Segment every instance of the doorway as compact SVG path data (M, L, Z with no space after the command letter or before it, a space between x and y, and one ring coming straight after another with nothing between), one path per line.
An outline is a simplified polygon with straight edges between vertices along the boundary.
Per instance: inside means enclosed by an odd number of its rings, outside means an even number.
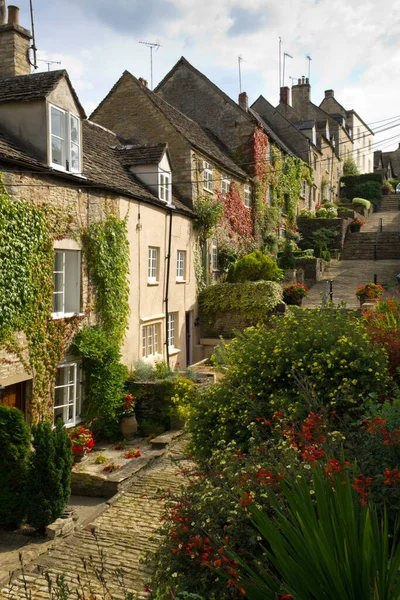
M4 388L3 396L1 400L2 404L8 407L13 407L18 409L25 413L25 382L21 382L16 384L11 385Z

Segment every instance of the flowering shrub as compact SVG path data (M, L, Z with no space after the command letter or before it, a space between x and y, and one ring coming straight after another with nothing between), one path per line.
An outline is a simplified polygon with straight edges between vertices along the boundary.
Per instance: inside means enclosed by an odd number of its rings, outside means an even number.
M358 218L356 218L351 221L350 225L357 225L361 227L365 225L365 221Z
M283 300L286 304L291 305L300 305L303 298L308 296L308 288L303 284L298 284L293 283L284 287L283 292Z
M128 393L129 394L125 395L123 399L124 403L124 407L122 412L122 416L134 416L135 414L135 406L137 399L132 394Z
M389 370L398 383L400 383L400 302L392 299L388 299L378 303L373 312L364 311L363 315L366 322L366 326L373 343L380 344L384 346L388 354L389 364Z
M380 397L388 393L390 381L387 365L387 356L380 346L371 344L364 323L352 313L335 308L322 311L314 310L305 312L296 309L283 317L273 317L267 326L251 327L217 351L214 360L222 368L225 375L223 380L211 388L200 393L194 403L188 425L192 438L193 452L208 457L217 442L224 439L227 444L234 439L239 446L247 447L250 436L247 426L257 417L271 418L272 413L287 406L292 415L302 416L309 406L321 405L337 410L339 414L358 415L364 397L374 392Z
M371 283L366 284L358 287L355 295L361 300L364 299L376 299L380 297L384 293L385 289L379 284Z
M77 426L67 430L72 446L72 453L89 453L92 449L94 447L95 443L92 432L82 426Z

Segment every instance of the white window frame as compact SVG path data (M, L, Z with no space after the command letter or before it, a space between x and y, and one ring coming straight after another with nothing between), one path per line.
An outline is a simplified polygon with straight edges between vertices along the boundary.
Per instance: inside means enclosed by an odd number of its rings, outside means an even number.
M53 307L52 318L68 318L80 314L81 275L81 252L78 250L72 250L54 249L54 256L53 279ZM67 289L67 279L68 275L67 268L67 255L75 257L76 262L75 267L77 275L77 280L75 283L75 290ZM61 270L56 270L56 258L57 254L62 255L62 265ZM56 312L55 297L57 296L61 296L62 309L57 311ZM75 304L75 310L71 311L66 311L66 304L68 303ZM61 281L60 289L56 289L56 275L59 275L60 283ZM70 296L67 303L67 295Z
M244 184L244 206L247 208L251 208L251 196L252 192L251 187L249 184Z
M56 410L63 409L63 422L66 427L72 427L81 421L82 399L83 394L82 389L82 369L80 361L72 361L58 365L57 370L66 369L73 369L73 380L71 383L67 382L67 383L55 386L54 399L54 420L56 420L55 414ZM57 390L61 389L64 389L67 396L66 403L56 406L56 398ZM72 418L69 417L69 410L72 406Z
M211 164L204 160L203 165L203 188L208 191L211 192L213 191L213 169Z
M178 250L177 253L176 277L177 282L178 281L185 281L186 267L186 251Z
M217 238L213 237L211 243L211 270L214 272L218 271L218 245Z
M142 326L142 358L148 358L155 357L161 354L160 349L161 335L161 323L159 322L149 323Z
M159 276L159 248L150 246L148 248L148 282L153 283L157 283Z
M159 199L166 202L166 203L171 204L172 195L171 190L171 173L167 172L159 172Z
M167 328L168 332L167 343L169 349L173 349L177 348L176 341L177 336L178 314L177 312L172 312L167 314Z
M302 179L302 185L301 196L304 198L306 198L306 191L307 187L306 180L304 179Z
M221 175L221 192L223 195L227 195L229 193L231 181L227 174L223 173Z
M49 103L49 115L48 119L49 123L49 146L50 164L52 168L72 173L81 173L82 169L82 146L81 123L79 116L71 112L63 110L59 107ZM64 138L52 133L52 112L53 110L57 111L63 115L64 131ZM63 141L62 152L62 164L60 164L53 162L52 149L52 138L54 137ZM79 145L71 140L71 120L72 118L76 119L78 126ZM78 170L72 167L72 147L75 146L78 148L79 160Z

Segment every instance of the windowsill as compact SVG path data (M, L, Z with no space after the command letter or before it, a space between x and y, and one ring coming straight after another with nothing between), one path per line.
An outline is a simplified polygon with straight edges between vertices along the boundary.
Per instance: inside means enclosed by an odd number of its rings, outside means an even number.
M78 176L78 177L86 179L87 178L83 176L82 171L77 171L67 170L64 166L53 163L50 163L50 168L54 169L55 170L69 175Z
M203 190L209 193L214 193L214 191L212 188L211 190L207 188L203 187Z
M184 279L176 279L176 283L179 284L186 284L186 280Z
M69 428L75 427L77 425L83 422L83 419L80 417L78 417L75 421L74 423L68 423L63 426L68 429Z
M148 280L147 285L150 286L158 286L159 284L159 282L158 281L154 281Z
M84 315L84 313L80 312L75 312L71 313L52 313L52 318L53 320L70 318L75 317L83 317Z
M169 356L173 356L178 354L182 351L181 350L174 347L172 347L168 349L168 352Z

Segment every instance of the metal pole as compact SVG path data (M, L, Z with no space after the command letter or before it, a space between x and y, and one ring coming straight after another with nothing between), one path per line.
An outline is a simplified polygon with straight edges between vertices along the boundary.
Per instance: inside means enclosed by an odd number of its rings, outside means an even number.
M329 290L330 301L332 304L333 300L333 280L330 280L329 282L330 292Z
M150 46L151 64L151 90L153 90L153 46Z
M238 56L238 60L239 76L239 88L240 94L242 91L242 86L241 69L241 60L242 60L241 56Z
M281 37L279 37L279 98L280 96L280 88L282 87L281 70L281 52L282 44Z
M377 282L377 275L378 274L374 273L374 283L376 286Z

